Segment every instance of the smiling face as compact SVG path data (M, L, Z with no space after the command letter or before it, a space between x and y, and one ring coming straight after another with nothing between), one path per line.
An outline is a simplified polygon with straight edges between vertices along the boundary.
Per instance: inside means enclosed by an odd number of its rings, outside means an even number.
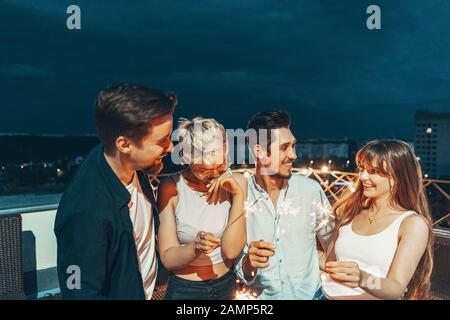
M145 170L152 174L157 174L162 170L163 166L162 159L173 150L173 145L171 140L171 136L173 121L172 114L160 117L154 119L149 122L149 133L138 142L129 141L129 160L132 166L136 170Z
M191 164L189 168L192 174L200 181L207 184L214 179L221 175L228 169L229 165L226 160L226 145L224 145L223 148L219 148L214 152L209 153L209 154L202 158L202 163L197 163Z
M365 197L375 199L385 198L389 198L390 194L391 194L394 183L392 176L388 172L387 167L387 163L385 162L382 163L383 167L381 168L377 161L374 160L370 162L361 163L358 165L359 171L359 176L363 189L363 193Z
M292 174L293 161L297 158L296 147L297 140L296 139L289 128L280 128L276 129L272 129L272 140L270 146L270 153L260 146L258 144L255 149L255 153L257 156L260 164L263 168L264 174L271 175L275 175L283 179L289 179Z

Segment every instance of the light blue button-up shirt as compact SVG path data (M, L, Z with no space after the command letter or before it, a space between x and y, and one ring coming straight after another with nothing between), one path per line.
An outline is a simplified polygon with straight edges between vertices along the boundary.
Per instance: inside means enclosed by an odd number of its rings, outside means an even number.
M236 272L239 278L261 299L294 299L311 300L320 285L319 259L316 244L316 235L327 241L334 226L334 220L328 200L317 181L294 173L286 186L281 191L275 208L267 193L257 184L254 176L250 177L248 182L248 197L246 202L247 216L247 242L243 252L236 264ZM250 282L246 280L242 270L242 260L247 252L250 242L260 240L275 243L275 256L270 257L268 268L258 269L254 279Z

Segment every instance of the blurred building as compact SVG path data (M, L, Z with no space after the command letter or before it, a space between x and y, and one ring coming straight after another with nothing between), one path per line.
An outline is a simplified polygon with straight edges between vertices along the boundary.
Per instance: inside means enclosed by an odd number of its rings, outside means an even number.
M6 187L6 178L3 172L2 167L0 167L0 193L3 192Z
M434 113L422 111L417 111L415 117L415 150L420 160L423 172L425 177L434 178L439 178L450 177L450 113Z

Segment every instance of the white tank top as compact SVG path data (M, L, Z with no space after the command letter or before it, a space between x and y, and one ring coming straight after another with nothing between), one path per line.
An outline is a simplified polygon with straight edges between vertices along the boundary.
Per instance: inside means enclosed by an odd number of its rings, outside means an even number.
M178 194L178 203L175 212L177 227L177 235L181 245L185 245L195 240L198 232L202 231L211 233L218 238L222 238L224 232L228 222L229 213L231 206L231 195L227 192L223 190L220 191L220 200L218 204L208 204L203 193L192 190L186 183L180 172L170 177L176 182ZM202 254L189 264L192 266L206 266L223 262L220 246L208 254Z
M367 236L362 236L355 233L352 229L352 223L344 226L339 229L339 234L335 244L335 253L337 261L353 261L358 263L360 269L369 273L377 277L385 278L392 263L398 244L398 234L400 226L404 219L415 212L411 211L406 211L397 218L386 228L382 231L376 234ZM327 297L340 296L352 296L364 294L366 292L360 288L350 288L330 279L327 274L323 273L321 277L323 291Z

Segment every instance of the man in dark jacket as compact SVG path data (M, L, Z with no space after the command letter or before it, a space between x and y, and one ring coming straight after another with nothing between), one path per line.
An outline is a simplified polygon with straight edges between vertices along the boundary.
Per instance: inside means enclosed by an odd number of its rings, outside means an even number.
M158 214L148 177L162 171L162 158L173 150L171 135L176 96L140 86L123 84L106 89L98 94L95 104L95 115L96 125L101 144L91 151L73 181L64 194L59 205L54 228L57 240L57 261L59 281L63 299L150 299L155 285L157 268L155 241L157 218Z

